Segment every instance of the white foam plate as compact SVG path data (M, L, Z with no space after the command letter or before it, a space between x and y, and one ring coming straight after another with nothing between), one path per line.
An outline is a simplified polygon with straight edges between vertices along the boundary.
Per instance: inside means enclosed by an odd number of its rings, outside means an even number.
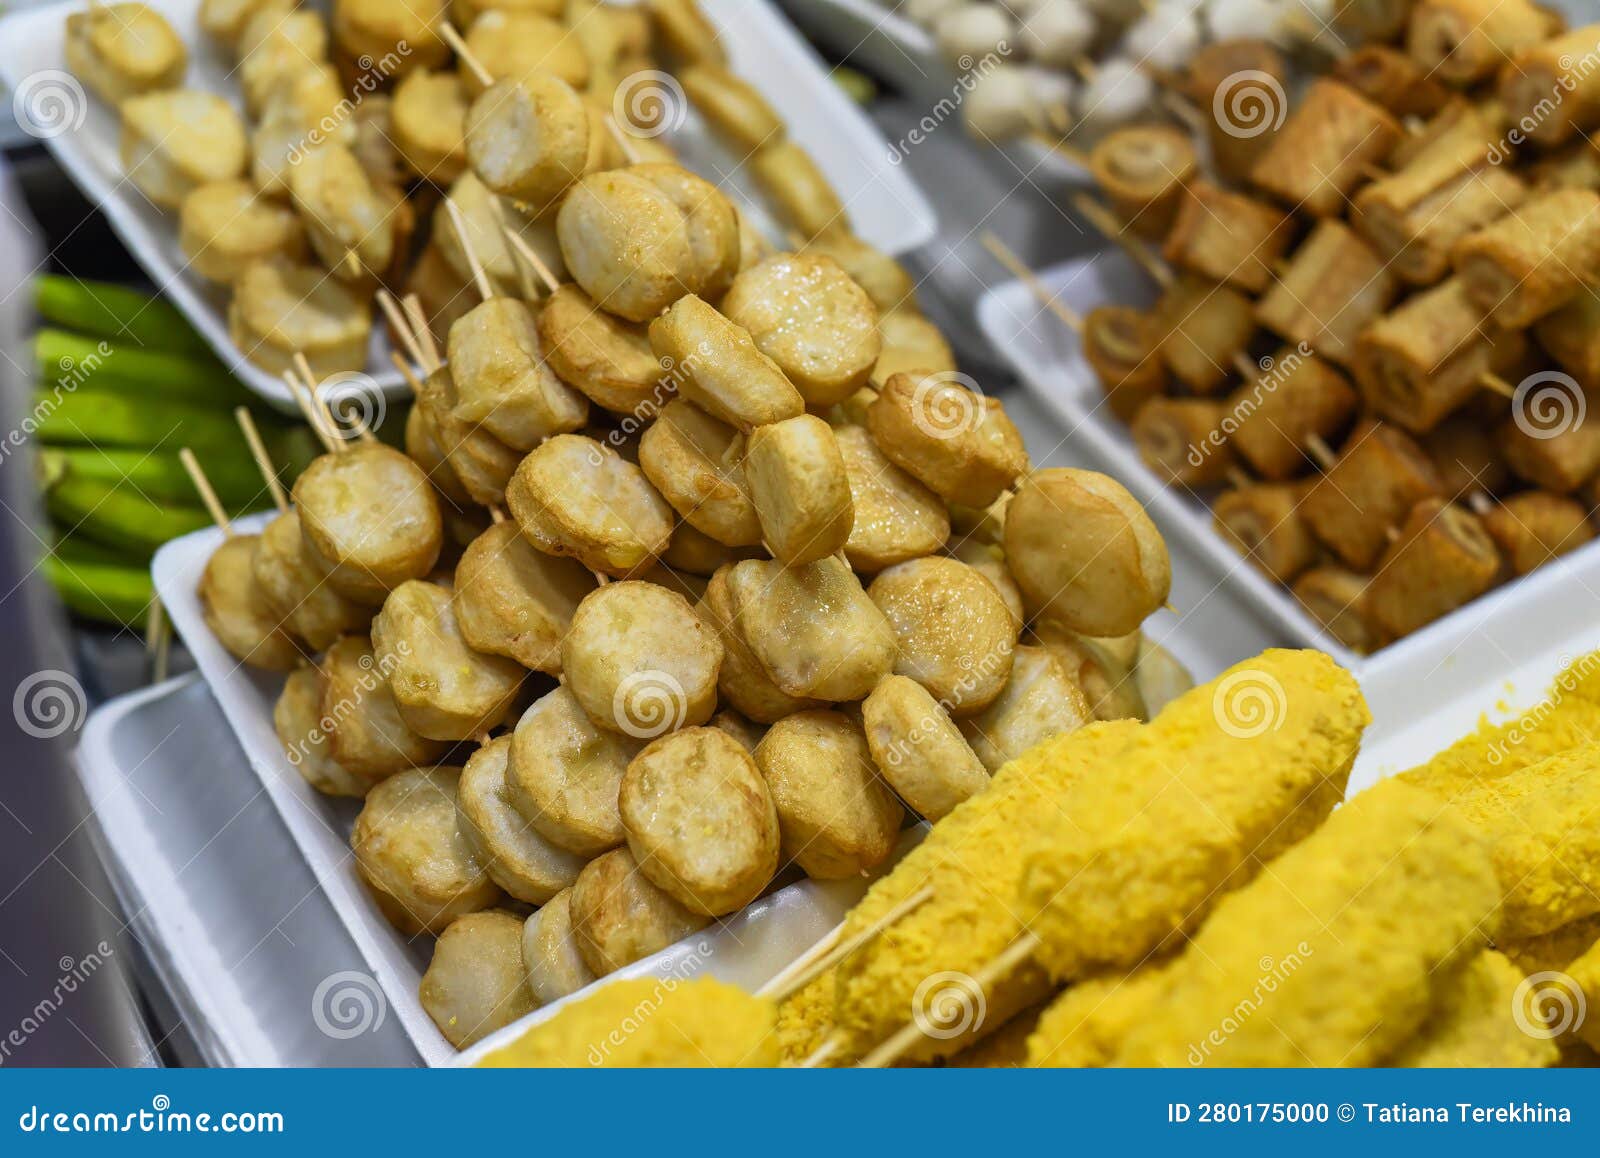
M386 996L387 1003L426 1064L440 1064L456 1054L420 1005L416 989L431 954L432 937L402 935L384 918L358 878L347 839L359 802L330 798L312 789L290 764L275 735L271 714L284 677L242 666L220 646L203 621L195 587L208 559L221 541L221 532L212 528L169 542L157 553L152 568L157 593L233 731L244 756L320 888ZM836 924L865 889L867 879L825 884L805 880L778 890L717 925L632 968L666 977L708 968L739 983L759 986ZM257 532L269 516L255 516L234 523L240 533ZM216 752L199 757L207 772Z
M248 361L228 336L226 292L189 270L177 238L176 214L155 207L124 177L119 155L119 123L114 111L65 77L64 36L66 15L86 5L70 3L17 10L0 19L0 80L14 93L24 86L49 123L70 126L42 140L91 203L99 206L120 238L160 290L181 309L216 353L251 390L288 413L296 407L283 381ZM900 254L931 240L937 224L933 208L904 171L884 163L889 147L867 118L828 77L818 58L766 0L704 0L702 7L721 30L732 68L759 90L787 123L790 136L810 151L847 206L856 234L890 254ZM738 161L713 139L700 119L692 114L667 138L691 167L751 208L773 237L781 237ZM167 18L189 48L191 61L186 83L243 104L229 64L198 27L199 0L146 0ZM387 338L375 325L367 372L385 394L402 395L407 386L388 361ZM45 105L47 91L63 97L65 106Z
M1167 535L1177 534L1211 568L1220 583L1237 589L1292 640L1328 652L1353 671L1370 675L1426 671L1497 616L1539 613L1564 568L1575 560L1596 559L1600 544L1592 545L1490 593L1369 657L1358 656L1331 637L1285 588L1262 575L1213 530L1209 506L1194 495L1168 485L1142 462L1126 425L1104 408L1102 389L1083 354L1078 336L1040 303L1027 285L1013 281L992 288L978 303L979 322L987 338L1012 365L1021 381L1070 427L1071 436L1144 503ZM1053 266L1038 273L1047 289L1082 316L1108 301L1147 305L1154 297L1148 278L1120 253L1107 251L1093 257Z

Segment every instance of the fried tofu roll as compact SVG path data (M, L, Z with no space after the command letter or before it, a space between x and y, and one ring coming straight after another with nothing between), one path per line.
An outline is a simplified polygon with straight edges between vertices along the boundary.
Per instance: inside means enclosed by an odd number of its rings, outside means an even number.
M1525 574L1591 541L1596 533L1588 521L1586 507L1575 499L1542 491L1529 491L1512 496L1483 515L1484 527L1516 575Z
M1395 117L1345 84L1325 78L1314 81L1270 148L1256 161L1251 173L1252 182L1287 205L1322 219L1341 215L1351 192L1365 179L1365 171L1384 160L1404 132Z
M1584 288L1584 280L1600 263L1600 194L1585 189L1561 189L1534 196L1496 221L1463 238L1452 250L1452 263L1472 300L1508 330L1525 327L1571 301Z
M1357 407L1357 395L1345 378L1327 362L1286 349L1279 352L1276 361L1265 367L1254 383L1241 386L1227 402L1227 411L1232 420L1230 443L1237 454L1261 475L1270 481L1284 481L1303 473L1311 461L1306 448L1313 437L1335 441L1350 422Z
M1442 485L1431 461L1416 443L1397 428L1379 423L1364 423L1354 431L1334 466L1310 489L1302 510L1314 534L1346 564L1362 571L1373 566L1388 541L1389 529L1398 525L1417 502L1440 493Z
M1554 31L1555 17L1530 0L1417 0L1407 28L1406 51L1423 67L1447 83L1465 88L1487 78L1518 51L1538 44Z
M1354 357L1356 341L1361 331L1387 311L1401 291L1387 261L1360 239L1350 227L1340 221L1323 220L1289 258L1287 266L1255 305L1255 320L1290 343L1304 345L1340 366L1348 366Z
M1479 517L1438 497L1417 502L1400 528L1399 536L1380 560L1367 596L1371 614L1380 629L1392 637L1405 636L1475 599L1496 584L1503 564L1498 551Z
M1600 71L1592 67L1592 55L1600 41L1600 25L1591 24L1518 51L1500 69L1497 93L1512 122L1527 125L1527 138L1540 147L1558 146L1600 121ZM1574 66L1590 57L1591 68Z
M1187 185L1164 249L1168 262L1215 281L1225 282L1245 292L1258 295L1273 281L1273 268L1286 251L1292 235L1290 223L1278 208L1202 180Z

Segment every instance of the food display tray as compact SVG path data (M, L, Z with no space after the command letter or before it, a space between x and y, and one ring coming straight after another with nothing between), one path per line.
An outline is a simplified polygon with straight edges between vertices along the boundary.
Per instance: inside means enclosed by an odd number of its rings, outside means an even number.
M15 10L0 19L0 82L40 112L41 139L91 204L97 206L158 289L181 310L216 353L252 391L287 413L296 409L292 395L279 378L247 361L228 335L226 291L190 270L178 242L176 213L155 207L125 177L119 155L119 124L115 111L85 91L66 69L64 50L65 17L87 5L68 3ZM767 0L703 0L702 9L719 27L733 70L759 90L786 122L790 136L810 151L845 203L858 236L891 254L901 254L932 239L938 223L931 205L904 170L884 163L889 147L862 111L829 79L817 56ZM749 210L771 238L783 237L739 163L714 137L690 108L680 127L664 138L680 151L687 166L716 183ZM213 92L242 107L233 67L198 26L199 0L146 0L170 22L190 51L187 85ZM384 394L401 395L408 388L390 363L383 326L374 326L367 375Z
M1501 587L1370 656L1359 656L1331 637L1286 588L1263 575L1214 530L1209 507L1202 499L1168 485L1142 462L1127 426L1103 407L1103 392L1082 351L1080 337L1042 304L1027 285L1015 280L993 287L978 304L979 325L990 342L1011 364L1023 384L1070 428L1072 439L1143 502L1169 540L1178 539L1206 564L1217 584L1238 591L1292 641L1326 651L1361 675L1423 674L1473 636L1533 617L1550 615L1549 593L1570 569L1600 570L1600 543L1592 544ZM1039 279L1056 298L1082 316L1099 306L1114 302L1148 306L1155 296L1148 278L1120 252L1109 251L1038 271Z
M195 588L207 561L222 539L221 531L212 528L172 541L159 550L152 566L156 590L174 626L186 644L239 746L227 755L245 760L309 869L314 886L307 892L322 891L386 998L387 1005L426 1064L440 1064L457 1052L438 1031L418 1000L418 984L431 954L432 937L403 935L385 919L357 875L347 839L360 802L323 796L304 781L286 757L273 729L272 710L283 683L284 675L245 667L224 650L204 623ZM870 883L863 878L829 883L803 881L780 888L731 917L633 968L679 977L706 967L743 984L760 985L834 926ZM184 769L188 775L199 775L224 753L214 751ZM234 523L240 533L258 532L266 517L257 516Z

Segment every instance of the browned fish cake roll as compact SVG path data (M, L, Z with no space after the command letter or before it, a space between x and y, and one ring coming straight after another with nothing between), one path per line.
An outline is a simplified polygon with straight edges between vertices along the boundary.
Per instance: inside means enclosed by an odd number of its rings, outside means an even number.
M1303 473L1312 460L1306 448L1313 436L1334 442L1349 424L1357 408L1357 394L1344 377L1326 361L1287 349L1280 351L1270 366L1265 366L1255 382L1243 385L1227 400L1227 411L1232 417L1231 444L1240 457L1267 480L1282 481Z
M1172 225L1182 187L1198 172L1198 156L1188 135L1168 125L1135 125L1109 132L1090 153L1090 170L1113 211L1134 233L1152 240L1162 239Z
M1255 307L1255 320L1290 343L1302 344L1333 362L1345 367L1352 361L1359 332L1386 312L1399 294L1399 287L1385 260L1357 236L1345 222L1323 219L1289 258L1277 281L1262 295Z
M1371 576L1333 565L1322 565L1304 572L1293 584L1293 593L1310 614L1339 642L1359 654L1369 654L1382 645L1382 638L1367 610L1367 595Z
M1370 613L1380 630L1395 638L1405 636L1480 596L1495 584L1501 573L1501 558L1481 520L1467 509L1431 497L1413 506L1395 541L1379 562L1367 595Z
M1082 341L1084 355L1102 386L1109 409L1121 421L1130 422L1145 403L1165 392L1168 384L1167 369L1159 353L1163 331L1160 322L1152 315L1132 307L1112 305L1097 307L1085 319Z
M1439 495L1441 483L1431 461L1417 444L1395 426L1367 421L1356 429L1333 467L1313 485L1301 509L1314 534L1344 562L1356 570L1370 569L1389 541L1389 529L1398 525L1419 501Z
M1365 170L1384 161L1404 131L1394 116L1347 85L1325 77L1314 81L1272 145L1256 162L1251 173L1253 183L1288 205L1317 217L1334 217L1342 213L1350 193L1365 179Z
M1174 378L1192 393L1206 395L1219 393L1233 376L1239 356L1246 353L1257 328L1254 303L1247 295L1230 286L1197 278L1180 278L1165 294L1155 310L1162 332L1160 343L1161 359Z
M1206 399L1157 397L1149 401L1132 421L1131 432L1135 445L1144 463L1169 483L1195 488L1217 485L1225 480L1238 461L1222 424L1228 410L1221 402Z
M1240 193L1226 190L1205 181L1195 181L1186 187L1163 252L1170 263L1215 281L1225 282L1245 292L1259 295L1273 280L1273 270L1286 251L1292 236L1291 223L1278 208Z
M1572 498L1543 491L1527 491L1510 497L1487 511L1482 516L1484 527L1515 574L1522 575L1592 540L1594 533L1584 504Z
M1212 508L1215 526L1248 560L1269 577L1287 584L1318 559L1321 550L1299 510L1306 488L1301 484L1263 484L1243 487L1220 496Z
M1418 0L1412 11L1406 37L1406 50L1419 64L1446 83L1464 88L1485 79L1521 50L1538 44L1554 31L1555 17L1530 0Z
M1526 327L1576 297L1600 262L1600 193L1583 189L1561 189L1537 195L1455 244L1451 261L1474 302L1502 326L1513 329Z

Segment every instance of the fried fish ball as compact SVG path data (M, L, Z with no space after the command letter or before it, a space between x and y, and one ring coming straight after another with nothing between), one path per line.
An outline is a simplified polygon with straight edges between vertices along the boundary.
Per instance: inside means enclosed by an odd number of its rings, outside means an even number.
M240 39L248 22L260 12L270 10L281 14L293 10L296 0L202 0L199 8L198 19L201 29L209 36L218 41L221 47L231 56L238 53Z
M450 59L450 48L439 36L438 28L447 13L448 0L334 0L330 21L332 35L339 52L356 61L364 59L382 63L385 77L409 75L413 70L442 67Z
M527 672L512 660L475 651L462 638L447 587L413 579L392 590L372 624L372 639L377 660L389 673L389 685L402 717L412 729L429 738L453 741L467 740L504 722Z
M455 204L465 229L457 231L447 206L442 200L434 210L432 240L464 285L471 286L475 277L468 256L468 248L487 274L498 296L521 297L522 268L505 239L505 228L512 228L540 257L559 280L566 273L553 225L549 220L524 217L515 207L502 201L469 169L450 187L449 200ZM470 291L474 300L477 296L475 289ZM467 245L460 238L465 233Z
M1006 513L1004 554L1031 616L1053 618L1074 631L1095 637L1128 635L1167 600L1171 582L1170 559L1162 536L1136 499L1116 481L1100 473L1067 468L1036 471L1021 484Z
M293 355L301 352L319 377L365 368L371 325L370 303L327 275L322 269L262 260L247 267L235 285L228 312L230 338L250 361L274 374L293 369Z
M183 199L179 217L179 244L192 270L211 280L230 284L240 278L251 263L278 255L295 262L304 259L306 237L301 222L290 209L259 197L249 181L231 180L201 185Z
M457 397L453 413L462 421L482 428L513 449L529 451L551 436L581 429L589 417L587 399L560 380L546 363L534 313L527 303L513 298L494 297L485 300L451 325L447 342L448 362Z
M586 860L549 842L523 817L513 803L508 779L513 739L508 735L496 738L469 757L459 780L458 805L467 835L487 869L490 878L515 899L537 905L544 904L574 883Z
M946 545L946 552L975 570L993 585L1019 629L1026 620L1021 593L1006 564L1003 551L999 546L976 538L966 538Z
M537 1009L540 1004L528 987L521 957L522 920L506 910L492 909L460 916L441 932L419 986L419 1002L442 1034L456 1049L465 1049Z
M400 583L428 574L437 559L443 540L442 518L437 499L420 469L402 453L378 443L318 457L296 481L292 490L304 537L315 558L328 567L328 582L349 598L375 604Z
M745 471L745 436L682 398L669 402L639 441L639 465L654 486L692 528L726 546L755 546L761 543L762 531Z
M472 500L459 476L449 462L427 410L419 401L411 406L407 414L403 446L406 453L425 473L445 503L440 505L443 514L446 506L453 506L458 510L472 504Z
M188 65L188 55L184 44L163 15L141 2L91 6L88 11L69 14L66 18L64 53L68 68L103 100L115 107L128 97L180 85Z
M686 217L672 198L654 183L627 170L590 173L578 181L564 199L555 219L563 259L574 280L604 309L633 321L648 321L690 290L684 279L695 266Z
M243 123L232 106L215 94L191 89L169 89L132 96L123 102L120 159L129 179L156 205L165 209L178 209L186 196L200 185L242 177L248 162L248 143Z
M988 785L990 774L940 703L919 682L900 674L884 678L861 705L865 736L875 767L904 803L930 822L937 821Z
M1084 692L1094 719L1101 721L1128 719L1147 720L1150 714L1143 700L1133 673L1133 658L1115 655L1098 640L1072 632L1052 623L1040 623L1032 640L1051 653L1071 680Z
M685 295L649 323L649 343L661 360L658 370L667 370L680 395L711 415L746 432L755 427L802 415L806 402L771 356L761 350L748 330L723 315L696 295Z
M324 573L306 550L298 512L291 509L275 517L263 528L253 563L253 577L263 600L291 634L305 641L312 651L324 651L342 635L365 630L371 616L371 606L345 597L325 581Z
M264 102L250 138L251 158L250 177L264 196L287 199L290 194L289 176L308 150L318 144L331 143L353 148L356 143L356 122L349 114L349 100L332 65L320 62L283 76Z
M712 919L684 906L650 881L641 871L631 851L621 847L592 860L580 874L570 897L573 931L580 956L592 972L600 978L663 949L708 925Z
M404 933L440 933L458 916L494 907L503 896L460 828L457 806L460 769L452 767L417 767L399 771L371 789L352 829L350 841L359 874L373 891L385 916Z
M867 382L881 351L878 311L864 290L830 257L818 254L778 254L737 275L720 306L727 319L748 330L757 347L772 359L803 396L808 407L824 408L842 401Z
M401 770L429 765L442 758L449 745L416 734L404 723L388 685L388 671L378 664L368 637L364 634L344 636L328 648L319 665L323 678L321 716L324 729L329 732L329 751L334 762L371 785Z
M576 89L583 89L589 82L590 64L579 43L560 22L535 12L492 9L479 16L466 31L465 40L470 53L494 81L519 79L539 74L551 74ZM487 88L464 62L460 66L461 76L470 96L475 98Z
M843 202L811 155L796 142L785 140L767 144L749 160L748 167L757 184L782 217L808 240L833 232L849 232L851 227Z
M883 315L905 307L916 307L915 283L909 271L891 256L848 233L837 232L812 240L801 252L832 258L868 296L880 312L880 331Z
M932 556L898 564L880 573L866 593L888 620L898 645L894 673L918 680L954 717L971 716L992 704L1008 682L1019 628L995 587L977 571L956 559Z
M328 32L322 13L308 9L283 10L273 6L263 6L246 21L238 39L239 64L237 73L248 110L252 116L259 116L277 92L296 76L328 61Z
M737 213L728 198L715 186L676 164L656 162L630 165L626 172L649 181L669 197L684 215L692 265L682 275L689 292L708 298L719 298L727 291L739 269L741 248Z
M796 712L821 706L820 700L790 695L778 687L739 632L728 590L728 577L732 565L727 565L713 573L698 607L699 613L718 633L724 648L724 661L719 674L719 691L721 698L758 723L769 724Z
M871 375L872 384L880 386L898 373L909 372L921 377L931 373L953 375L957 368L954 352L937 326L911 309L902 307L881 315L879 323L881 350Z
M933 553L950 537L950 513L935 494L884 456L865 428L848 424L834 429L834 438L845 467L851 495L853 516L844 550L851 567L858 572L873 574L893 565Z
M979 508L989 506L1030 467L1021 436L998 401L969 390L948 375L914 372L893 374L867 411L867 427L883 455L949 502Z
M641 7L648 15L652 40L664 50L666 54L681 65L725 63L725 55L718 28L703 14L694 0L646 0Z
M560 649L565 682L596 725L640 739L651 739L684 726L704 724L715 710L723 647L715 632L699 617L684 596L653 583L635 580L608 584L593 591L578 606Z
M555 676L561 675L560 642L581 599L596 587L592 575L576 561L539 553L522 537L515 523L508 520L488 527L468 545L456 566L453 597L455 614L463 639L476 651L508 657L530 669Z
M304 223L313 249L335 277L348 282L383 276L395 262L399 245L394 200L372 183L349 148L333 143L326 143L306 151L288 175L291 200Z
M473 502L496 508L505 502L508 485L523 456L487 431L458 417L456 411L459 395L449 367L445 365L427 376L416 404L423 412L447 463Z
M259 535L233 535L226 538L209 557L198 585L197 593L206 624L228 652L246 664L268 670L285 671L292 669L301 657L293 638L282 629L279 617L262 598L252 575L260 540Z
M789 716L770 727L753 754L775 805L784 862L793 862L815 880L845 879L866 873L884 862L893 850L904 810L879 777L861 727L840 712L812 711Z
M572 889L568 888L559 893L527 918L522 930L521 954L528 987L539 1002L549 1004L587 987L597 979L578 951L571 910Z
M732 913L758 897L778 870L780 845L778 814L766 783L752 756L725 731L708 727L691 727L653 741L630 762L619 789L618 805L631 851L643 875L689 910L712 917Z
M591 146L591 126L583 100L569 83L553 75L538 72L496 82L473 101L464 119L466 155L479 178L493 191L539 207L551 206L584 174Z
M758 547L729 547L695 529L691 524L684 522L675 527L672 539L661 561L673 573L698 579L707 579L721 567L743 559L763 557L764 552ZM679 586L691 586L686 578ZM695 593L693 598L699 599L701 591Z
M713 62L687 66L677 75L684 91L704 119L742 155L753 154L765 146L784 141L785 127L782 120L754 87L724 67Z
M1000 695L983 712L958 722L959 729L990 774L1045 739L1080 729L1095 720L1086 696L1057 660L1047 649L1020 644L1014 649L1011 676Z
M644 327L601 310L581 288L569 281L544 300L536 318L544 355L559 377L602 408L621 414L639 415L650 407L657 407L670 391L662 383L663 373Z
M395 147L406 164L417 176L441 186L450 185L462 175L467 164L467 101L459 76L453 72L431 72L426 69L417 69L408 73L394 90L392 113L392 134Z
M617 807L618 790L627 765L642 748L644 741L597 727L584 712L575 695L563 685L539 698L523 714L513 730L508 782L512 802L535 831L554 844L579 856L592 857L616 847L626 839Z
M327 795L360 798L365 796L369 786L367 781L341 767L328 752L328 737L321 727L322 677L314 668L302 668L290 672L273 710L274 730L289 761L306 781L318 791Z
M452 0L450 7L451 17L458 28L470 28L479 16L489 11L498 10L514 12L528 12L546 16L555 19L561 19L568 8L568 0Z
M895 665L896 649L894 630L845 563L833 556L797 567L787 567L776 561L748 560L734 565L727 573L728 596L735 629L777 687L788 695L842 703L864 698Z
M749 434L744 466L745 474L766 545L778 559L791 567L813 562L844 549L853 524L853 502L848 475L831 427L823 419L807 414L756 428Z
M672 531L672 511L638 467L626 461L612 447L584 436L563 433L544 443L522 460L506 489L506 501L523 534L539 549L554 555L573 556L589 568L621 579L649 568L667 547Z

